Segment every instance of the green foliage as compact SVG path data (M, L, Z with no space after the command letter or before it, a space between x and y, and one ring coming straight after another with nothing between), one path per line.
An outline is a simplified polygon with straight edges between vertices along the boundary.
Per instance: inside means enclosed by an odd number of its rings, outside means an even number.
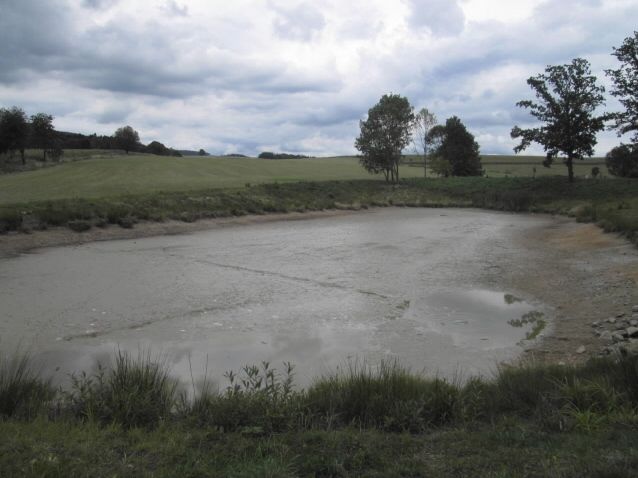
M16 151L20 151L23 164L25 160L24 153L28 137L29 129L26 116L22 109L14 106L10 109L0 108L0 154L8 152L12 154Z
M186 403L182 408L185 415L199 426L214 427L226 432L239 431L248 434L268 434L285 431L297 425L300 393L293 390L293 366L288 363L284 364L285 369L282 375L267 362L263 362L260 367L253 365L244 367L240 373L228 372L225 376L230 383L223 394L216 394L210 387L210 382L206 381L199 392L195 396L190 404Z
M622 135L626 133L633 132L632 140L638 144L638 31L634 31L633 36L627 37L619 48L614 48L613 54L621 63L621 68L606 70L606 74L610 77L613 83L612 95L617 98L625 109L625 111L614 113L610 117L616 121L614 127L618 130L618 134Z
M632 145L621 144L621 145L612 149L606 156L606 165L610 173L617 177L638 178L638 144L630 144Z
M449 423L454 419L454 412L459 390L454 386L441 379L426 379L413 374L396 362L382 362L376 367L358 363L350 364L347 371L321 378L310 387L307 393L307 407L314 420L318 420L328 427L353 425L359 427L371 427L394 431L420 432L428 428Z
M46 161L48 152L51 151L58 159L61 154L60 150L55 143L55 133L53 125L53 116L43 113L39 113L31 116L31 132L31 144L43 151L43 160Z
M483 173L478 143L474 140L474 136L468 132L465 126L458 117L454 116L446 120L446 125L433 131L433 136L440 138L440 143L434 152L434 155L439 158L444 169L443 176L449 171L449 175L454 176L481 176Z
M127 125L119 128L115 131L114 136L115 141L119 148L124 150L127 154L131 151L135 150L139 147L140 141L139 134L132 127Z
M34 369L30 354L23 352L17 351L12 355L0 354L0 418L8 418L31 419L46 411L48 406L55 394L49 381L41 379L39 375Z
M391 94L382 96L379 102L368 111L368 118L364 121L360 121L361 132L355 143L355 147L361 152L360 163L368 172L376 174L383 173L387 181L399 182L399 166L402 151L411 141L411 132L415 118L412 107L407 99L398 95Z
M515 126L511 132L512 138L521 138L521 143L513 150L517 153L527 148L533 142L541 144L548 155L546 165L550 165L554 158L561 154L565 155L565 163L568 169L569 182L573 182L573 160L591 156L597 143L596 134L604 129L605 116L595 116L595 110L604 103L604 87L597 85L596 77L591 75L589 62L577 57L569 64L546 67L545 73L530 78L526 81L534 91L539 103L528 100L518 102L517 106L531 110L530 114L543 124L541 127L525 129Z
M140 351L136 359L128 353L117 350L113 367L108 369L99 363L96 373L90 375L83 373L72 377L72 390L66 394L64 403L73 416L104 424L115 423L125 427L154 427L164 420L168 419L176 403L177 382L169 376L168 369L163 361L154 361L150 353Z

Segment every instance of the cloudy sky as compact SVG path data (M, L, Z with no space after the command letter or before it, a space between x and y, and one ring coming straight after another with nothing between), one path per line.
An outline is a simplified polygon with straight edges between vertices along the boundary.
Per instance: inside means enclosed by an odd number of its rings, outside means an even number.
M265 150L321 155L352 154L360 120L384 93L405 95L417 109L426 105L441 120L453 115L459 116L479 141L483 154L510 154L514 143L508 135L513 125L530 122L527 113L514 105L519 100L532 97L525 78L542 72L548 64L567 63L576 56L587 58L603 84L608 84L602 70L618 66L610 52L637 28L638 0L127 0L0 0L0 106L21 106L29 115L40 111L53 114L56 129L86 133L110 134L126 123L137 129L144 144L156 139L178 149L205 149L210 152L256 154ZM602 154L620 141L613 133L600 134L597 154ZM617 104L609 99L607 109L614 109Z

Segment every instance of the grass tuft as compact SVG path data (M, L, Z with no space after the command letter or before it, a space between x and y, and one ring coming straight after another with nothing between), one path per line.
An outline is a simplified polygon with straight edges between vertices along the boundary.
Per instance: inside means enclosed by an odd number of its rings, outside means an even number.
M7 418L32 419L45 410L54 397L55 393L49 381L41 379L39 375L34 369L31 357L28 353L17 351L10 357L5 354L0 354L0 417Z

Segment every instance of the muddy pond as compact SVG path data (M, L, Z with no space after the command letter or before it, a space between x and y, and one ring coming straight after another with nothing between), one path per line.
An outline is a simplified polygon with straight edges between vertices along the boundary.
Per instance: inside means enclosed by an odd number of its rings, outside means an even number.
M516 358L529 338L543 332L543 323L551 328L552 308L508 280L508 271L524 268L530 245L519 240L535 229L551 227L554 218L460 209L389 209L365 211L332 217L221 227L189 234L91 243L82 245L42 249L0 261L0 348L6 351L18 345L31 350L46 372L62 384L72 371L90 370L97 360L108 361L117 349L135 352L141 349L163 354L174 375L187 381L206 372L224 387L223 372L266 360L279 370L285 360L295 364L297 383L305 387L313 378L357 361L373 364L385 359L398 359L414 371L448 377L491 373L499 362Z

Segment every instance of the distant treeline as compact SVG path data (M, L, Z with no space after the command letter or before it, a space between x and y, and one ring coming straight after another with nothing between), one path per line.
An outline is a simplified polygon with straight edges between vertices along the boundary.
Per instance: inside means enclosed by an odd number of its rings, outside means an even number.
M310 156L293 154L267 152L263 152L259 154L258 158L263 159L305 159L310 158Z
M115 136L99 135L96 134L86 135L80 133L64 132L54 132L59 149L102 149L106 150L113 149L123 149L121 139ZM169 147L158 141L153 141L146 145L138 142L131 146L130 150L136 152L153 154L157 155L181 157L182 153L179 151ZM34 148L37 146L27 143L27 148ZM200 154L198 151L193 153Z

